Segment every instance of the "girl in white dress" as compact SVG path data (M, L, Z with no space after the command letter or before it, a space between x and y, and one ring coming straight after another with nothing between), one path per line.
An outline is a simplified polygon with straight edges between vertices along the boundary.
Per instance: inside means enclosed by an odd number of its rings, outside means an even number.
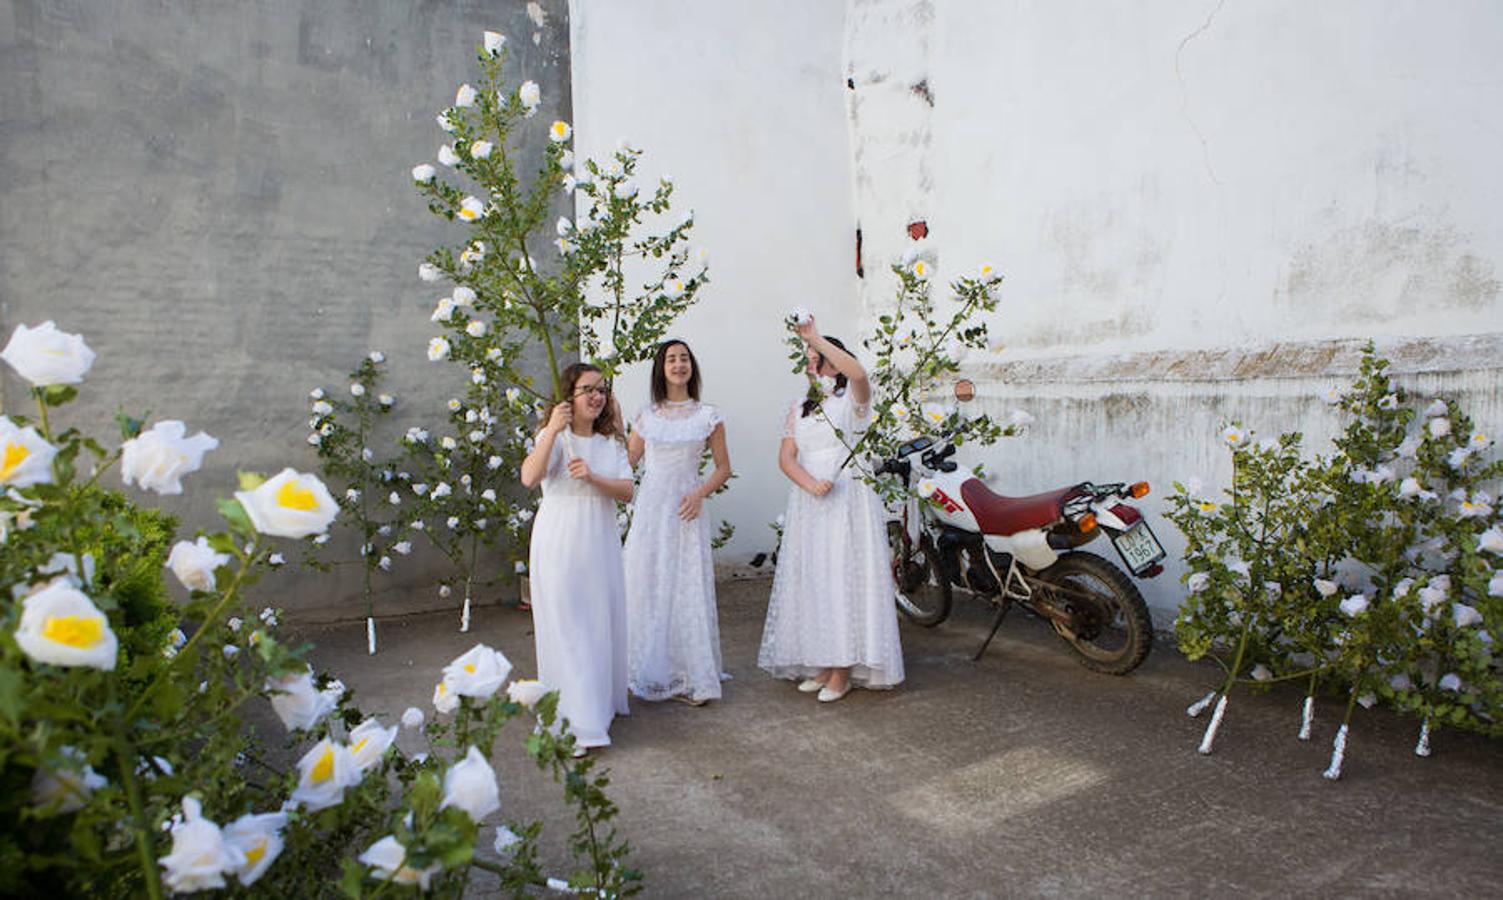
M724 425L716 409L700 402L700 372L689 346L681 340L668 340L659 345L652 365L651 386L653 403L636 416L628 443L630 463L645 462L624 552L628 638L628 686L632 694L647 700L677 699L697 706L721 696L721 661L709 526L701 512L703 501L731 476ZM701 483L698 469L707 442L714 461L714 471Z
M630 468L614 414L608 411L609 389L597 367L582 363L569 366L561 375L567 401L557 404L521 467L521 481L528 489L541 485L543 497L535 519L530 546L530 569L538 678L546 687L560 691L558 715L567 720L580 748L609 745L608 730L614 715L628 715L623 570L615 501L629 502L634 491Z
M789 405L779 452L780 468L792 483L758 665L778 677L802 680L798 690L817 694L822 703L841 699L854 684L869 688L889 688L903 681L904 670L896 616L895 593L882 506L875 493L854 474L852 466L842 466L850 452L835 428L852 444L869 423L871 388L864 368L837 340L819 335L811 317L797 327L807 349L808 371L821 380L823 402L797 400Z

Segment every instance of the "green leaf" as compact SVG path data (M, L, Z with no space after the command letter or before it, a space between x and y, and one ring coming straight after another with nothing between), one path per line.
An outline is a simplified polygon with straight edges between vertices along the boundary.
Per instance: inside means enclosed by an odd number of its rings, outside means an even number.
M233 498L219 498L216 503L216 507L221 515L235 532L247 535L253 533L255 529L247 513L239 501Z
M239 489L246 492L253 491L267 480L265 476L258 473L241 471L237 473L238 477Z
M46 406L57 407L65 404L76 398L78 393L77 387L72 385L50 385L34 389L36 395Z
M363 893L364 867L353 858L344 858L341 863L342 871L342 876L339 882L339 888L344 895L351 898L361 898Z
M14 727L19 723L23 706L24 681L20 672L14 669L6 668L0 670L0 714Z

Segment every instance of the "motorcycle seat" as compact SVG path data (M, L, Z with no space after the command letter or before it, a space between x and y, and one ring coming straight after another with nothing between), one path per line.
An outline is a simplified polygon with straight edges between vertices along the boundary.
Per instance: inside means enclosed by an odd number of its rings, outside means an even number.
M1066 500L1079 493L1078 485L1024 497L1008 497L993 493L980 479L969 479L961 487L962 500L976 518L982 533L1007 536L1026 530L1044 527L1058 522L1063 516L1063 507Z

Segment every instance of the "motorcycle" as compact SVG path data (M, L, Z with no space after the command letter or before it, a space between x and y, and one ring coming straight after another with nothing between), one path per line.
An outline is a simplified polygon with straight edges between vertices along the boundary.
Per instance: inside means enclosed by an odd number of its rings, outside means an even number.
M968 590L997 606L990 632L972 659L980 659L1013 606L1020 606L1048 621L1088 669L1123 676L1142 663L1151 649L1153 630L1147 606L1134 582L1110 559L1079 549L1105 533L1126 570L1139 579L1160 575L1166 552L1140 512L1126 501L1147 495L1148 482L1099 484L1085 482L1026 497L1001 497L952 460L957 447L946 438L919 437L902 445L891 458L878 461L875 472L900 477L906 497L900 517L887 523L899 609L916 625L933 627L950 616L953 588ZM916 457L918 484L912 486Z

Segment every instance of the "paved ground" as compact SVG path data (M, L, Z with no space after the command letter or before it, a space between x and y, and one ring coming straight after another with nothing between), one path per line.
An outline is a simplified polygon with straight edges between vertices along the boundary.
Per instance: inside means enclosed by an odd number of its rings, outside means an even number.
M1321 779L1341 707L1334 699L1320 709L1312 742L1296 741L1301 697L1294 691L1233 695L1214 756L1195 753L1205 719L1190 720L1183 710L1215 680L1212 668L1190 664L1162 641L1141 669L1125 679L1091 674L1039 621L1011 618L982 661L969 661L988 623L982 607L958 598L957 616L933 630L902 626L909 681L895 692L857 692L825 706L756 670L755 660L770 581L723 582L720 594L725 666L734 676L722 701L700 708L635 702L599 759L614 771L612 793L653 897L1421 895L1498 896L1503 889L1503 742L1439 731L1430 759L1414 757L1415 722L1381 711L1358 713L1342 781ZM457 634L457 615L425 616L383 624L381 654L366 656L363 626L310 629L315 664L341 674L367 709L397 713L410 704L427 709L439 667L480 639L505 652L525 675L534 671L530 616L510 609L479 609L471 634ZM544 819L557 844L568 830L555 789L518 750L499 757L506 816Z

